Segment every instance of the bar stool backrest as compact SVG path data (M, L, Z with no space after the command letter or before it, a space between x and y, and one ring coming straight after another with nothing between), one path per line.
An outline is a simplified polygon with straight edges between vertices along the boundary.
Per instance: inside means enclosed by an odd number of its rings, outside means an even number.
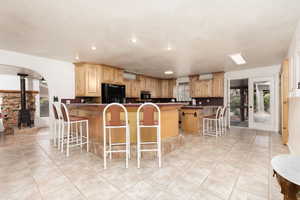
M227 107L225 105L221 111L220 116L222 118L226 115L227 109Z
M125 114L125 121L126 125L128 122L128 117L127 110L122 104L116 103L110 103L112 104L108 104L104 109L103 114L103 119L104 123L110 124L108 125L111 126L120 126L125 125L123 120L121 120L121 113L124 112ZM108 121L107 122L106 115L108 113L110 113L110 120Z
M53 113L56 120L60 119L59 118L58 111L56 106L55 103L52 103Z
M221 116L222 108L223 107L219 106L216 113L216 119L219 119Z
M140 116L140 112L142 112L143 120L142 119L142 124L148 126L155 125L159 125L160 123L160 110L158 106L156 104L152 103L143 103L138 109L137 113L138 119L138 123L140 123L141 122L139 118ZM158 120L155 120L155 112L159 113L158 114Z
M63 103L61 103L61 111L62 117L65 122L69 122L70 120L69 119L69 115L68 110L65 104Z

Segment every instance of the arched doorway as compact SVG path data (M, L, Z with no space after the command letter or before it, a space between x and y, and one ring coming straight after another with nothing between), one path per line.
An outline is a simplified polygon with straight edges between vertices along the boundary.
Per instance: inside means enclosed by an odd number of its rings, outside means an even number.
M42 127L49 126L49 98L48 85L46 80L38 73L32 70L14 66L0 65L0 98L1 118L0 122L4 128L6 134L11 134L18 125L20 106L21 108L20 79L18 73L26 74L25 83L26 108L30 111L30 118L33 127Z

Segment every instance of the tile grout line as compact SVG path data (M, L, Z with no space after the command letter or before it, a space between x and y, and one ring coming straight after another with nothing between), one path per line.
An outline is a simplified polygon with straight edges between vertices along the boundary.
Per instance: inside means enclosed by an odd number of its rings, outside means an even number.
M78 191L81 195L83 197L86 199L88 199L75 184L70 180L68 176L66 176L59 166L56 163L54 159L53 160L49 153L45 150L44 149L40 144L39 142L38 144L42 150L53 163L57 168L67 179ZM52 149L51 143L51 139L50 141L48 137L49 143ZM42 197L43 199L43 196Z

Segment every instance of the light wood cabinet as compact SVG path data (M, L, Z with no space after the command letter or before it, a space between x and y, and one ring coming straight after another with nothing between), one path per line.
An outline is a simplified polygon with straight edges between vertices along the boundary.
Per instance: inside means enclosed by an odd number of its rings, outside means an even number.
M139 87L140 83L138 80L128 80L124 79L124 83L126 88L125 91L126 89L126 97L133 98L138 98L140 95L140 91Z
M116 68L115 68L108 66L103 66L102 69L102 82L105 83L119 84L123 84L124 83L123 78L123 70Z
M180 113L181 125L182 130L187 134L198 134L202 132L202 123L203 117L200 109L181 109Z
M171 79L167 79L169 80L161 80L161 98L173 98L173 91L175 84L175 80Z
M213 76L213 83L212 81L213 86L211 87L213 87L212 96L215 97L224 97L224 73L222 72L218 72L220 73L214 73Z
M101 67L100 65L92 64L76 64L75 69L75 84L76 82L75 90L76 96L83 96L96 97L100 97L101 89Z
M282 65L281 82L281 111L282 135L282 143L287 145L288 141L289 134L288 125L289 105L288 97L289 89L289 64L288 60L285 60Z
M223 72L219 72L217 73L213 73L213 79L211 80L199 80L198 78L199 76L198 75L190 76L190 91L191 97L197 98L208 97L223 97L224 95L224 74Z

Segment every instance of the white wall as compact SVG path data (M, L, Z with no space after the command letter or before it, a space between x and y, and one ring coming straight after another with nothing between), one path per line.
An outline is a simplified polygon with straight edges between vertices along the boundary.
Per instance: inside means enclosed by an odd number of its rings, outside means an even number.
M300 127L299 123L300 115L300 91L297 87L297 82L299 82L300 80L300 20L291 43L290 46L288 54L289 64L289 72L290 70L289 79L290 80L289 87L289 113L288 128L289 134L288 145L290 149L291 152L295 154L300 155Z
M20 90L20 77L16 75L12 75L0 74L0 90ZM30 90L39 91L39 81L37 80L26 78L26 90Z
M25 68L30 69L37 72L45 78L48 84L50 100L52 100L52 96L57 96L60 98L75 98L75 90L74 65L71 63L50 59L18 53L4 50L0 50L0 64L21 67Z
M275 65L271 66L261 67L256 68L226 72L225 74L224 95L224 104L227 105L229 104L228 99L228 92L230 89L228 84L230 80L239 79L263 78L268 77L272 77L274 81L274 118L273 127L269 130L275 131L279 131L279 125L280 127L279 118L279 108L280 110L279 103L280 99L279 82L279 76L281 68L281 66L279 65Z

